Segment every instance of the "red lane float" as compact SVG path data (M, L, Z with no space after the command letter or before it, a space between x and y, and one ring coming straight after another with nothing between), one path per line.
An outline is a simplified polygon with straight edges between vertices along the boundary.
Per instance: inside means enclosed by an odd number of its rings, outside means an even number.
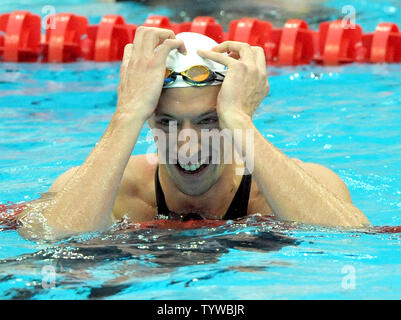
M230 22L229 27L228 40L238 41L242 42L246 42L252 46L258 46L263 47L268 40L273 28L272 24L268 21L264 21L252 18L243 18L239 20L234 20Z
M14 229L18 228L20 225L20 223L17 217L22 211L24 211L27 206L24 203L20 204L15 204L12 203L8 204L0 204L0 229L1 231L1 226L5 226L9 228Z
M143 25L143 26L150 27L165 28L174 31L174 33L187 32L194 32L203 34L208 36L214 40L219 43L223 41L225 37L222 27L211 17L198 17L193 20L193 22L184 22L179 24L175 24L171 23L168 17L162 16L149 16Z
M176 34L182 32L189 32L191 29L191 22L186 22L175 24L176 23L171 23L168 17L164 16L155 15L147 18L147 19L143 25L143 26L152 27L162 28L171 30Z
M198 228L207 227L212 228L221 226L227 223L227 221L221 220L211 220L205 219L207 220L191 220L185 221L163 220L156 220L152 221L133 224L130 228L139 229L149 228L158 229L194 229Z
M397 233L401 233L401 226L375 226L371 228L371 231L375 233L384 233L388 234Z
M311 30L310 31L307 24L305 21L297 19L287 20L282 32L281 39L278 57L278 63L282 65L290 65L309 64L313 58L314 53L313 46L313 34Z
M363 34L360 26L356 25L350 26L339 20L320 23L318 31L310 30L305 20L289 19L282 28L274 28L270 22L252 18L245 18L231 21L228 32L224 32L222 26L211 16L196 17L192 22L172 23L167 16L149 16L142 26L165 28L177 33L188 31L204 34L220 43L227 40L246 42L253 46L259 46L264 49L267 65L297 65L315 62L327 65L335 65L352 62L389 63L401 62L401 34L397 25L393 23L380 23L374 33ZM41 28L40 17L23 10L0 15L0 61L9 62L39 61L46 62L72 62L80 59L98 61L117 61L122 59L124 46L134 39L138 25L126 23L122 16L114 15L105 15L98 25L88 25L88 18L70 13L62 13L52 16L54 28L47 28L45 35L41 36Z
M314 56L314 48L313 31L309 29L307 24L305 21L297 19L291 19L286 22L283 29L274 29L271 36L264 46L267 63L279 65L294 65L309 64L312 60Z
M380 23L373 34L367 34L363 35L364 46L367 48L367 61L374 63L394 63L401 62L401 34L397 25L393 23Z
M352 28L346 27L340 19L332 22L324 22L319 25L319 43L317 55L315 56L315 60L321 62L326 65L336 65L342 63L348 63L356 61L364 61L364 49L362 46L362 30L360 26L356 25Z
M212 219L181 221L160 219L139 223L135 223L123 224L115 229L115 231L128 231L134 229L195 229L204 227L213 228L220 227L228 222L224 220L210 220ZM8 203L6 204L0 204L0 232L1 230L1 226L5 226L12 229L18 228L21 224L19 221L17 216L27 208L25 203L16 204L12 203ZM367 233L381 233L388 234L401 233L401 226L373 226L367 229ZM273 217L260 217L260 221L255 223L257 224L262 222L265 223L267 222L284 224L280 227L290 230L297 228L290 222L279 222Z
M37 60L40 53L41 23L40 17L27 11L16 11L9 14L4 14L0 16L0 31L4 32L4 36L0 36L0 54L5 62L32 62Z
M90 26L89 25L87 38L82 40L82 44L85 49L84 52L84 56L86 60L93 60L97 62L114 61L118 61L122 59L125 45L132 42L136 31L137 26L135 25L126 24L124 19L118 15L106 15L101 20L100 25Z
M143 26L148 27L152 27L168 29L172 30L172 25L170 22L169 18L165 16L151 16L147 18L147 19L143 25Z
M59 63L64 62L72 62L77 60L81 54L81 38L87 33L88 21L86 17L76 15L69 13L60 13L54 16L56 29L48 28L46 31L45 41L43 45L43 62L55 62Z
M190 31L203 34L213 39L220 44L223 40L224 42L225 35L222 26L215 21L214 18L210 17L196 17L192 22Z

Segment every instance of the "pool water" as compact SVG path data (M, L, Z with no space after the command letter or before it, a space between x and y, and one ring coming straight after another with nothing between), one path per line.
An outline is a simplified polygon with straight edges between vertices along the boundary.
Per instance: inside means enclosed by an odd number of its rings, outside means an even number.
M56 243L26 241L14 230L5 226L0 227L0 299L305 299L401 299L401 233L381 233L377 228L361 232L272 222L256 215L235 223L228 222L222 226L183 230L135 229L117 225L103 233L92 233L65 239ZM381 65L353 64L339 67L305 66L267 69L272 91L256 111L254 122L263 135L289 156L324 165L338 173L349 188L355 205L363 211L375 226L401 226L401 82L399 77L401 65ZM120 63L101 63L82 62L62 65L30 64L0 64L0 204L19 203L38 198L62 172L82 163L104 132L115 109ZM361 11L363 27L371 31L379 21L395 21L401 10L388 1L361 2L355 8ZM138 11L137 21L127 18L131 22L141 23L149 13L170 14L167 8L124 3L107 5L114 13L122 11L130 18ZM148 135L149 127L144 127L133 154L145 153L154 146ZM98 21L88 8L99 6L101 13L106 5L88 1L88 7L80 12ZM5 1L0 7L0 13L20 8L14 2ZM61 1L61 7L77 11L77 1ZM327 7L337 9L344 5L340 2L326 2ZM32 5L32 11L38 11L40 1Z

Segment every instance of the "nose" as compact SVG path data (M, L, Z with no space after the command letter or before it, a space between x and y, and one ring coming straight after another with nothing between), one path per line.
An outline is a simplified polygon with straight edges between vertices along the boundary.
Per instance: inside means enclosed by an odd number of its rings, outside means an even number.
M190 162L197 163L198 159L198 155L200 151L200 133L197 128L192 125L191 121L183 121L178 133L178 146L179 154L187 158Z
M188 129L195 130L194 126L193 126L191 121L187 120L184 120L182 124L181 129L180 131L186 129Z

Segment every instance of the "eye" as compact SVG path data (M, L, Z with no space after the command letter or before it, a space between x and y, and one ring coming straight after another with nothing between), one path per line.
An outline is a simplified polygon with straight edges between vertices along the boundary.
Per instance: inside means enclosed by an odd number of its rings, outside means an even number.
M214 116L212 117L208 117L203 119L199 121L199 124L203 124L206 125L210 124L214 124L218 122L218 118Z
M159 119L156 121L159 125L164 126L169 126L171 122L172 126L173 125L175 121L176 120L169 119L171 118L162 118L160 119Z

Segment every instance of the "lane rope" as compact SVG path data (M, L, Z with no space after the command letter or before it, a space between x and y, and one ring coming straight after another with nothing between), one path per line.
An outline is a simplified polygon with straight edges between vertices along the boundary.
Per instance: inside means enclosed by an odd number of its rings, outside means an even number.
M253 46L259 46L264 49L267 64L280 66L289 65L293 66L314 63L326 65L335 65L354 62L363 63L401 63L401 34L397 24L384 22L377 25L374 33L364 33L359 25L346 24L341 20L321 22L318 30L311 30L303 19L289 19L282 28L274 28L270 22L253 18L244 18L231 21L227 33L211 16L196 17L192 22L172 23L167 16L151 16L141 25L169 29L176 33L188 31L201 33L210 37L220 43L227 40L246 42ZM133 42L138 25L127 23L121 15L104 15L99 24L89 25L87 17L70 13L59 13L47 19L54 19L43 35L41 31L41 17L28 11L16 11L0 15L0 62L50 62L54 63L71 62L86 60L100 62L121 61L125 44Z

